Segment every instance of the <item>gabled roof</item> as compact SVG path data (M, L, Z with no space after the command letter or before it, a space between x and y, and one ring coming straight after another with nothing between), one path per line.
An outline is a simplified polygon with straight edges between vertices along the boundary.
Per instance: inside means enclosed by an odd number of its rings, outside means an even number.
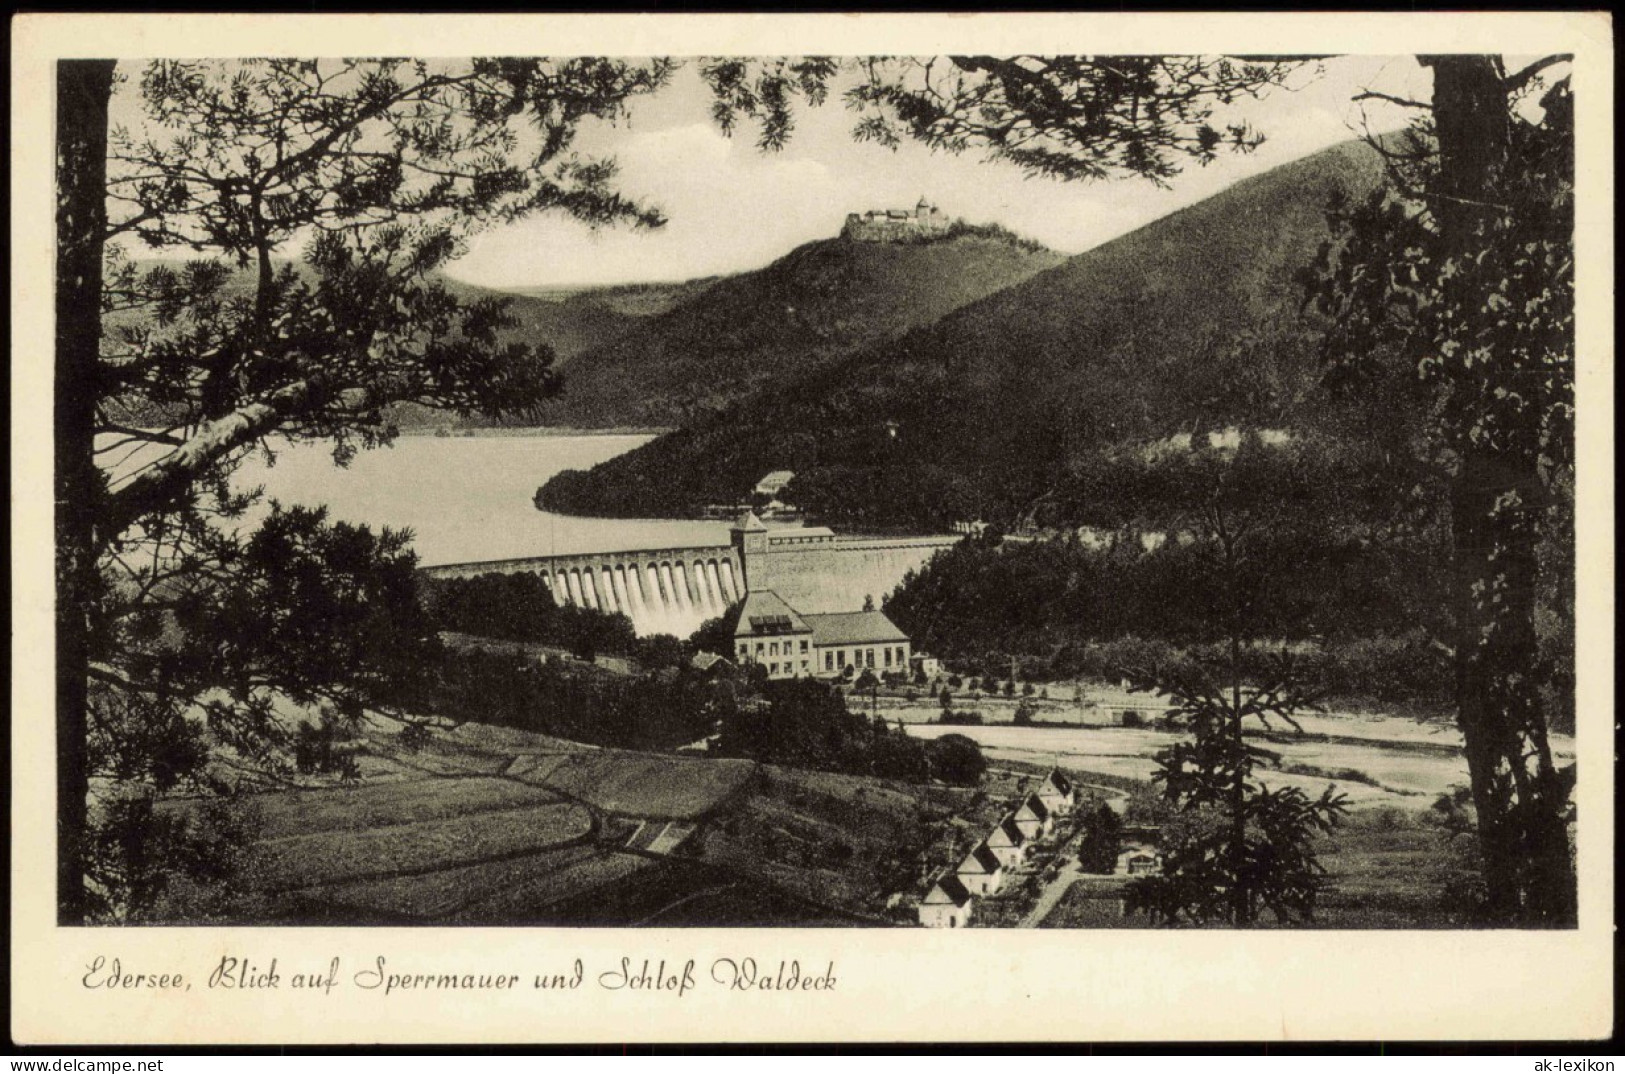
M741 512L733 527L734 530L752 532L766 531L768 527L750 510Z
M994 828L988 837L990 841L1001 836L1012 846L1022 846L1026 841L1026 837L1015 823L1013 815L1007 814Z
M1063 795L1071 794L1073 790L1073 785L1066 775L1059 770L1051 770L1047 777L1047 783L1052 786Z
M958 873L970 875L991 874L998 872L1003 866L985 841L976 846L958 868Z
M771 590L753 590L747 596L741 608L734 632L734 638L810 633L811 629L803 618Z
M884 613L877 611L811 614L804 617L806 624L812 629L814 645L823 646L869 643L908 642L908 638Z
M1040 820L1048 819L1050 812L1048 808L1037 794L1030 794L1023 802L1024 807Z
M938 905L949 904L959 907L967 905L972 897L961 881L951 872L945 872L940 875L923 901L924 905Z

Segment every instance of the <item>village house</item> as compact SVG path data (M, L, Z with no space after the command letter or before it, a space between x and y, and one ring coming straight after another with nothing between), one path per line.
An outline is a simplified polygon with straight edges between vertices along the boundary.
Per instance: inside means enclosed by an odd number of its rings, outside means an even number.
M756 494L773 499L777 499L779 495L795 476L793 471L785 470L776 470L765 475L756 485L753 490Z
M1051 814L1059 817L1069 814L1075 805L1075 789L1069 778L1058 770L1051 770L1035 792Z
M1022 861L1027 851L1029 841L1011 815L1006 815L990 833L985 843L995 854L1006 868Z
M906 669L910 650L910 639L881 611L863 611L802 615L770 589L752 590L746 598L734 631L734 649L739 665L754 663L766 667L770 680L803 677L840 677L846 669L884 671Z
M919 921L923 926L937 928L954 928L965 927L969 922L972 906L972 895L954 873L945 871L938 878L918 908Z
M1054 818L1037 793L1028 795L1013 815L1013 821L1028 841L1032 842L1048 834L1053 826Z
M732 669L734 665L727 659L715 653L702 651L694 654L689 661L690 667L703 675L712 676Z
M910 670L916 675L929 679L935 679L942 671L942 665L938 658L922 652L915 652L910 656L909 661Z
M1140 844L1131 844L1123 849L1118 858L1115 871L1132 876L1161 874L1162 856L1155 846Z
M990 895L996 893L1003 881L1003 863L985 841L976 846L958 867L957 876L966 889L974 895Z

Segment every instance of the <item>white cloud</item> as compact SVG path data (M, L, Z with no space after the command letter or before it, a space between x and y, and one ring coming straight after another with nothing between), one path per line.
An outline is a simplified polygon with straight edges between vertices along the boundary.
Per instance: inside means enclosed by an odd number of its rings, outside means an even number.
M1166 190L1135 179L1088 185L1026 178L1013 168L930 151L912 142L895 151L851 141L851 116L835 101L801 114L789 146L781 153L760 153L748 128L726 138L710 120L705 90L691 69L681 74L674 85L634 108L629 125L584 131L582 152L614 155L621 164L620 190L660 206L671 221L659 232L607 229L597 233L558 215L534 219L485 234L453 271L458 277L492 286L548 286L689 278L757 268L810 240L836 235L846 212L870 207L911 206L922 193L952 215L998 223L1068 253L1081 252L1219 191L1234 182L1360 134L1362 109L1374 131L1393 130L1411 118L1406 110L1376 102L1350 103L1364 87L1426 100L1431 80L1410 56L1331 59L1261 100L1242 101L1233 110L1268 137L1253 155L1226 155L1207 167L1191 167Z

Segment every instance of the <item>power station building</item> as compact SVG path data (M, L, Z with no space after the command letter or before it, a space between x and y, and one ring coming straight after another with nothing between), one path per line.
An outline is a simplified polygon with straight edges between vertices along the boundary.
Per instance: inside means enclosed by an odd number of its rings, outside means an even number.
M735 661L742 666L754 664L765 668L770 679L841 676L847 669L907 672L910 658L910 639L881 612L873 611L801 614L771 590L752 590L745 599L734 632Z

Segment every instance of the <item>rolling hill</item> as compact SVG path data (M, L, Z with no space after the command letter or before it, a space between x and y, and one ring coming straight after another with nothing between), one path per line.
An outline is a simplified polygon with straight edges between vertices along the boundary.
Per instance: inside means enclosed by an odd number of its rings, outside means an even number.
M465 302L494 297L505 300L515 325L498 333L502 339L552 347L555 365L561 369L582 352L624 334L641 321L660 314L716 282L716 277L673 284L631 284L606 287L500 290L470 284L442 274L441 281L452 295ZM396 404L388 409L392 419L403 429L450 428L489 423L480 419L461 420L454 415L414 404ZM227 294L249 294L254 286L252 273L244 272L233 277L226 286ZM139 323L142 315L135 312L109 315L104 321L109 331ZM171 416L151 409L133 409L124 416L133 421L161 423ZM303 262L292 262L307 279L311 271ZM161 263L154 260L138 263L144 269Z
M996 228L961 225L940 241L911 244L860 243L837 238L808 243L762 269L699 286L669 309L646 318L570 360L564 397L544 411L543 423L589 426L686 424L718 411L764 385L829 363L857 348L933 322L952 311L1061 263L1062 256ZM622 289L613 297L626 302L632 290ZM604 301L588 292L582 300Z
M610 515L683 515L699 503L735 500L768 469L794 469L800 490L845 486L839 494L820 496L833 519L861 525L865 509L895 503L906 493L921 504L885 520L891 525L940 525L943 516L1009 517L1046 490L1075 460L1109 445L1236 423L1326 429L1340 419L1320 387L1318 327L1295 278L1327 236L1326 209L1335 196L1357 196L1374 188L1382 173L1378 153L1353 141L1272 170L894 338L882 339L818 368L781 375L748 399L585 473L566 471L543 488L543 503L552 509Z

